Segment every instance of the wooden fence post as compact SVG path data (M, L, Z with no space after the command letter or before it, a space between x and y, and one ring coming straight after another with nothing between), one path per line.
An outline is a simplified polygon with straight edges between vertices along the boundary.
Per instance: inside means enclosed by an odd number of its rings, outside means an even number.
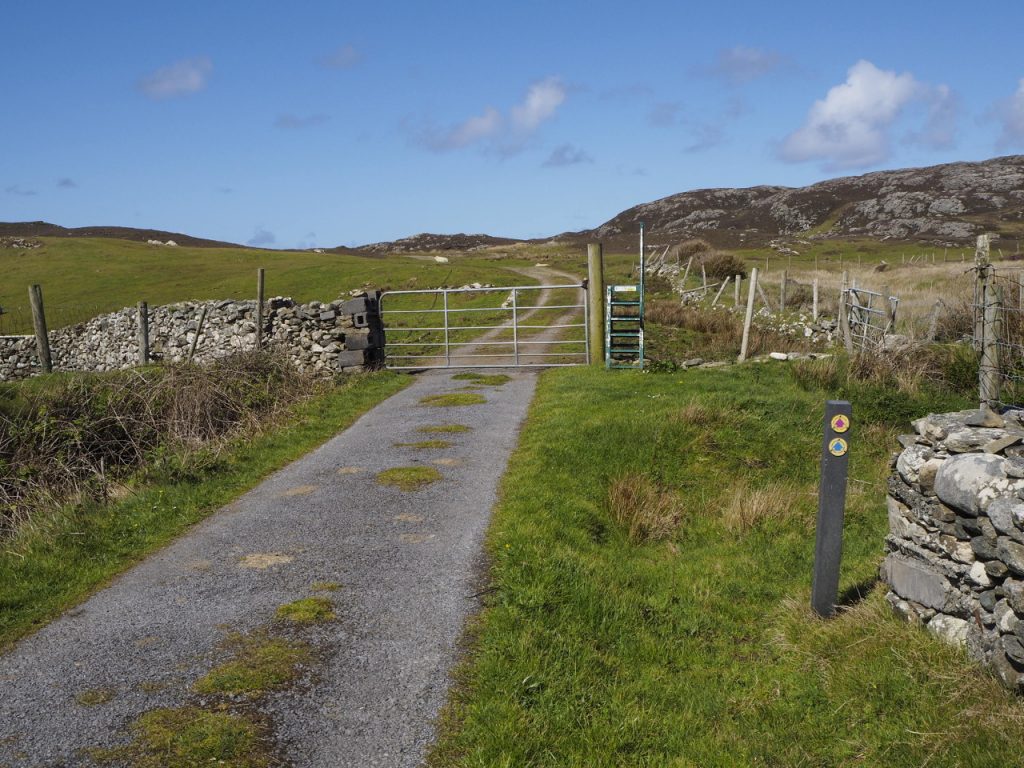
M784 312L786 308L788 270L784 270L782 274L782 279L780 285L780 312Z
M257 295L256 318L256 349L261 351L263 344L263 317L264 295L264 268L259 268L257 275Z
M819 282L816 277L812 282L812 319L814 322L818 322L819 308Z
M207 307L205 304L201 311L194 338L193 339L188 353L186 362L191 363L193 359L197 346L200 335L202 331L207 312Z
M853 354L853 347L852 334L849 322L849 310L847 303L849 290L848 283L848 272L844 271L842 275L841 290L839 300L839 324L843 335L844 345L848 354Z
M149 361L149 333L148 306L146 301L139 301L137 307L137 335L139 358L139 365L146 366Z
M734 307L738 308L740 302L741 288L742 276L738 274L735 276L734 289ZM1024 276L1022 276L1022 285L1024 285Z
M738 359L739 362L744 362L747 357L749 342L749 337L752 321L754 303L756 291L758 287L758 271L756 267L753 267L749 279L749 284L746 309L740 353Z
M52 373L52 363L51 350L48 337L48 331L45 316L41 285L33 284L29 289L29 296L33 318L33 322L39 360L43 373Z
M605 335L604 300L603 247L601 243L587 245L588 259L588 279L587 298L589 305L589 323L590 365L600 365L604 364L605 351L604 346Z
M890 299L890 289L888 285L882 285L882 299L885 322L885 329L884 333L892 332L895 321L895 313L894 308Z

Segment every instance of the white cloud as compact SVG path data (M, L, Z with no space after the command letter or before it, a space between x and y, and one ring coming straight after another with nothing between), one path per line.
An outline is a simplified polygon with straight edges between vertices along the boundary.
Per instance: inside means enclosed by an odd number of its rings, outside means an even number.
M315 60L318 65L324 68L342 70L352 68L362 60L362 54L353 45L347 44L329 54L318 56Z
M732 84L737 85L749 82L780 68L785 61L784 57L776 52L742 46L738 45L731 48L721 50L717 55L715 63L707 70L711 75L721 78Z
M562 167L585 163L592 163L593 159L587 152L568 143L565 143L555 148L547 159L543 164L544 167Z
M566 88L557 77L549 77L530 86L522 103L513 107L511 111L512 124L519 130L528 133L533 132L540 124L554 116L557 110L566 99Z
M993 109L993 114L1001 126L1001 132L997 142L997 148L1001 150L1013 146L1024 146L1024 78L1020 79L1016 92L1012 96L999 102Z
M816 101L809 111L805 124L785 138L779 150L782 159L789 162L820 160L830 170L866 167L885 161L890 156L891 134L895 123L908 106L916 101L930 103L932 110L924 132L910 135L910 140L939 145L952 141L952 114L956 106L949 89L944 86L930 87L918 81L909 73L898 74L893 71L881 70L869 61L860 60L850 68L845 82L830 89L824 99Z
M212 62L209 57L201 56L183 60L159 69L139 81L138 88L146 95L154 99L163 99L198 92L204 88L212 71Z
M510 155L520 151L529 137L545 122L553 117L566 98L567 90L558 78L550 77L530 85L522 101L509 109L507 115L490 105L479 114L472 116L446 129L438 129L429 125L416 131L418 143L430 150L440 152L461 149L484 142L489 143L489 148L501 154Z
M432 129L427 129L422 136L422 143L431 150L440 152L463 148L482 140L495 136L503 127L503 119L500 113L494 107L487 107L482 114L470 118L443 131L436 131Z

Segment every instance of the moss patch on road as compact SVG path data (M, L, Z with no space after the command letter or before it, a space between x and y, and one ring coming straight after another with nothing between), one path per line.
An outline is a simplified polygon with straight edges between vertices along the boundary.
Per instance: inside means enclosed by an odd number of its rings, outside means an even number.
M194 690L199 693L212 694L259 696L266 691L284 686L298 676L300 665L310 660L311 651L305 643L282 638L258 635L232 638L233 658L214 668L195 683Z
M297 624L309 624L330 621L336 617L333 604L328 598L320 596L315 596L301 599L279 606L275 614L278 619Z
M413 491L418 490L442 479L442 476L438 470L431 467L416 466L396 467L380 472L376 477L377 482L382 485L388 485L397 487L404 491Z
M425 397L420 400L421 405L432 407L452 407L478 405L488 402L485 397L477 393L463 392L448 393L431 395Z

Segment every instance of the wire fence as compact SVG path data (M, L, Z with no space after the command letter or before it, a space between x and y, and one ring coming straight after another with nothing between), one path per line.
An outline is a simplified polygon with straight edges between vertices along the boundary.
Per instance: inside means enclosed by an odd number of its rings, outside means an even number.
M47 326L50 331L84 322L101 315L117 312L122 307L113 307L109 304L100 304L76 303L72 304L46 303L45 307ZM0 336L29 335L33 333L33 321L31 309L28 305L0 307Z
M979 262L975 269L977 276L974 289L972 342L980 357L979 372L981 401L994 405L1024 405L1024 269L997 268L986 262Z

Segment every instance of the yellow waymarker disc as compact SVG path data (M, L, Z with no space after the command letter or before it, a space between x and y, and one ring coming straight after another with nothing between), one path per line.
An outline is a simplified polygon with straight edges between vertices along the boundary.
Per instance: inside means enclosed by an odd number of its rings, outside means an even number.
M849 417L843 414L836 414L831 420L831 429L836 432L843 433L847 431L850 427L850 421Z
M848 450L848 444L843 438L836 438L829 443L829 450L832 455L838 457L845 455Z

